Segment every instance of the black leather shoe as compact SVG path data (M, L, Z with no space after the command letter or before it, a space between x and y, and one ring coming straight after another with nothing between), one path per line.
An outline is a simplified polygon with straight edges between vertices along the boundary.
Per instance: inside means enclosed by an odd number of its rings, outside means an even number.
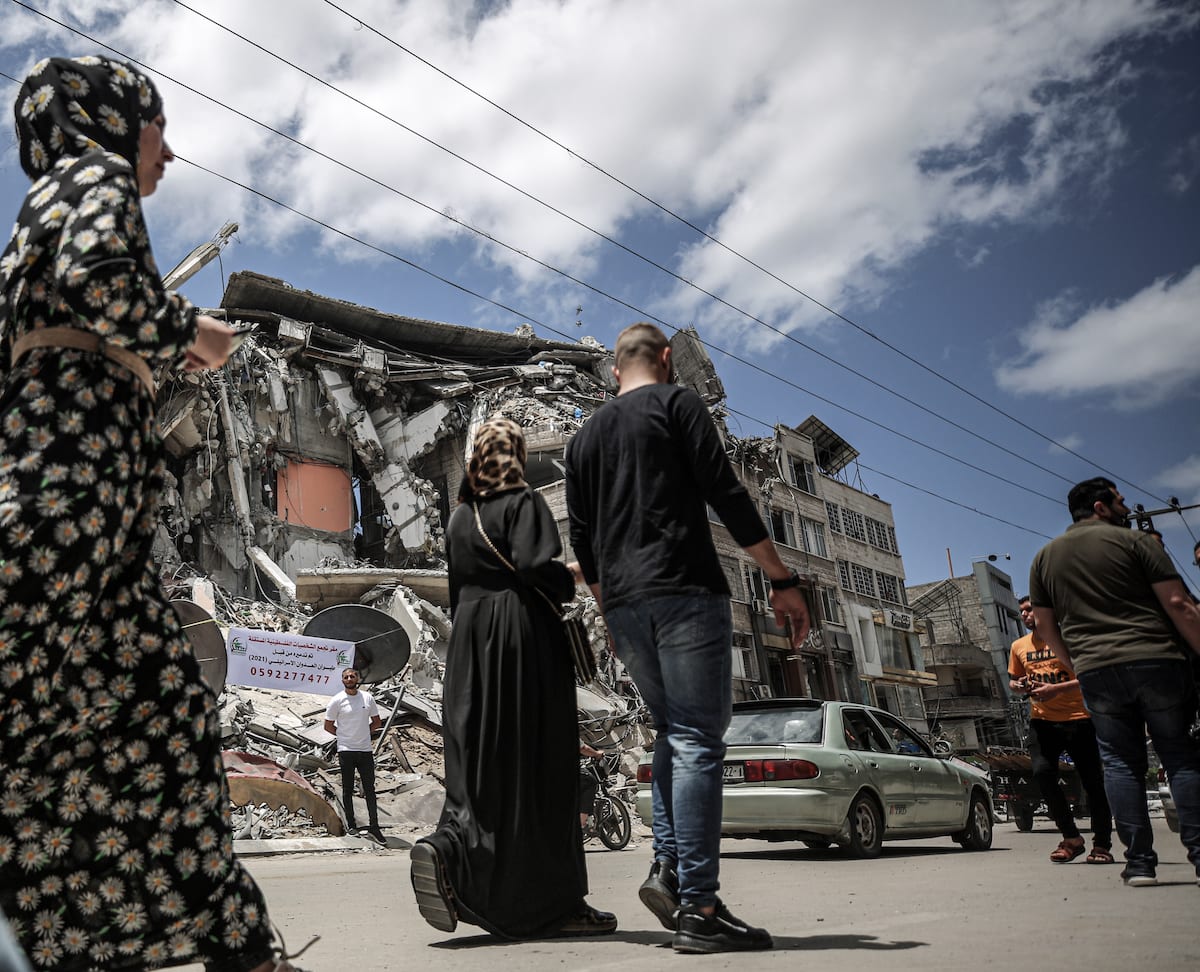
M611 934L617 929L618 923L615 914L598 910L585 904L580 912L565 922L553 933L553 937L579 937L597 935Z
M773 948L773 940L765 929L754 927L737 918L718 899L715 913L707 916L695 905L682 905L678 911L676 931L672 943L674 950L685 953L708 953L734 951L766 950Z
M640 887L638 892L640 900L658 919L664 928L670 931L676 931L676 913L679 908L678 878L674 869L665 862L656 860L652 865L649 875Z

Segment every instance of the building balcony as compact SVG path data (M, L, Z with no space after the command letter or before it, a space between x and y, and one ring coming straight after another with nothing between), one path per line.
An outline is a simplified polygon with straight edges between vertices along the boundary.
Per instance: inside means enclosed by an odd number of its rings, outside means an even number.
M945 687L925 688L923 693L926 709L931 715L937 712L938 718L987 716L1005 718L1007 714L1007 705L1003 700L981 695L965 695L953 693Z
M954 644L947 644L922 648L927 668L946 666L963 666L977 668L983 668L990 667L991 661L989 653L985 650L972 645Z

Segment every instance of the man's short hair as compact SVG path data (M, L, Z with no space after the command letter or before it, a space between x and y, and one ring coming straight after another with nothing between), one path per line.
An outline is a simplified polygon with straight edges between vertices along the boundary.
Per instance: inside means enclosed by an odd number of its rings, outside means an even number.
M619 369L635 363L651 367L655 364L662 350L670 345L667 338L659 328L647 322L637 322L624 329L618 336L615 349L615 366Z
M353 672L361 678L361 673L359 673L357 669L353 667L347 667L342 670L341 675L342 677L348 672Z
M1021 596L1017 598L1018 602L1018 605L1028 602L1031 604L1031 599L1030 595L1026 594Z
M1067 502L1073 521L1078 522L1094 516L1094 503L1099 502L1111 504L1116 494L1116 484L1105 477L1096 477L1076 484L1069 492Z

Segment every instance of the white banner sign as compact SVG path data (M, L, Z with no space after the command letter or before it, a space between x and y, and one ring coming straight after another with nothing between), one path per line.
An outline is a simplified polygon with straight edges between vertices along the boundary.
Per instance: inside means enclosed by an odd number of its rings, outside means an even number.
M353 665L356 642L305 636L298 634L235 627L230 629L226 645L228 662L227 682L231 684L283 689L331 696L342 690L341 671Z

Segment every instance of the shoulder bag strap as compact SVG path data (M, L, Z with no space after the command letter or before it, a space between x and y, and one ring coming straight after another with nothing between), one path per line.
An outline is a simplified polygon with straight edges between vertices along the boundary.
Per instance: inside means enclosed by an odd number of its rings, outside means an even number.
M483 526L477 503L471 502L477 531L491 551L502 564L515 574L518 574L515 566L500 552L486 532ZM533 590L547 603L555 614L561 618L565 612L557 605L539 588L535 586Z

